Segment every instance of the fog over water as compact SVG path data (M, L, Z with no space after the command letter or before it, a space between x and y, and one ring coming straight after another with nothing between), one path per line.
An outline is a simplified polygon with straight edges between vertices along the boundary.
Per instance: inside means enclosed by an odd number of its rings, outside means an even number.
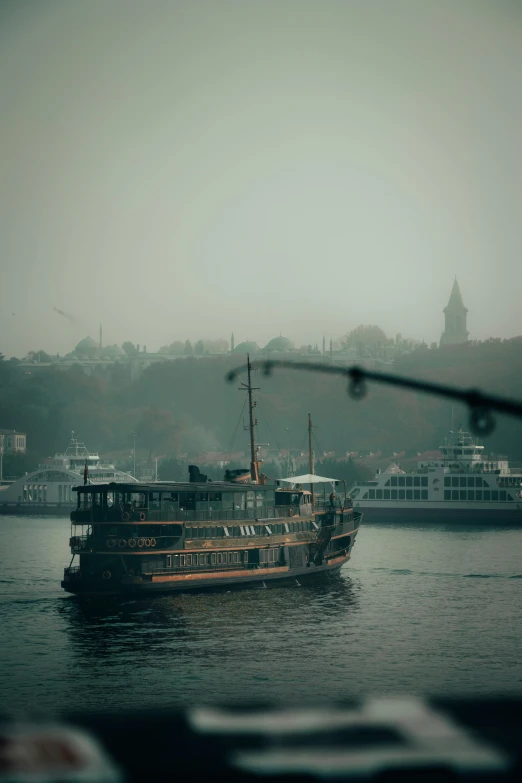
M153 350L175 339L235 336L264 343L280 331L299 344L341 335L361 323L377 323L390 333L438 341L455 273L468 308L470 338L520 335L520 226L522 222L522 79L522 7L519 2L472 0L397 0L392 3L331 0L206 0L179 2L172 0L45 0L4 0L0 9L0 97L2 108L2 143L0 147L0 351L21 356L30 349L66 352L103 321L106 342L133 340ZM52 308L73 315L73 323Z

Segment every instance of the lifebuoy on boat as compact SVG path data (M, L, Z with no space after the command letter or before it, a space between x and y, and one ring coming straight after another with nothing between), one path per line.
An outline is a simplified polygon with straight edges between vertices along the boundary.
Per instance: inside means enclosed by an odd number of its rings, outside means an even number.
M130 520L130 516L129 512L126 511L122 513L122 521L128 521Z
M108 548L112 548L114 547L116 543L114 539L108 539L106 543Z
M150 541L150 546L152 547L156 546L156 542L157 543L155 538L151 538Z
M143 538L139 538L137 542L138 546L138 547L142 548L144 546L145 540Z
M118 543L119 548L125 548L127 544L127 543L125 539L120 539Z
M103 579L107 580L111 579L111 575L112 576L110 571L106 570L107 571L104 571L102 575Z
M135 548L137 542L135 538L130 538L128 541L128 546L132 548Z
M141 521L145 521L146 517L145 513L143 511L139 513L139 520Z
M151 540L152 539L149 538L145 539L145 545L146 547L150 547L151 545Z

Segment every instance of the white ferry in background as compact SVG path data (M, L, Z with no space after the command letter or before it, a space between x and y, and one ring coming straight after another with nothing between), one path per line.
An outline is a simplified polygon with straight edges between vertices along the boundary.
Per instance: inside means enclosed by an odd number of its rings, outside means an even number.
M98 454L89 452L85 445L76 438L74 431L65 453L56 453L54 458L50 458L35 471L19 478L10 484L0 487L0 514L37 515L61 515L68 516L75 506L77 495L73 495L73 487L83 484L86 467L87 484L118 482L137 482L135 478L129 474L116 469L113 464L103 463Z
M364 512L365 521L375 522L432 521L463 523L483 523L513 522L522 524L522 471L509 469L508 460L488 458L483 452L485 448L476 442L470 433L461 430L451 433L440 449L442 460L420 461L416 470L406 473L393 461L385 471L377 473L373 480L356 483L349 492L355 509Z

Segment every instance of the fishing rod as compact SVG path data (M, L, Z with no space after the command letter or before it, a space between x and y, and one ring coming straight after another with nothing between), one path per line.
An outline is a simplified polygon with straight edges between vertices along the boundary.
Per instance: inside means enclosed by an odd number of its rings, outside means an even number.
M389 373L371 371L359 366L341 367L317 363L282 360L267 360L251 361L251 369L261 369L265 376L270 376L276 368L298 370L341 376L348 380L348 394L353 399L359 400L367 396L368 382L378 383L425 393L467 404L469 411L469 426L471 431L478 436L485 436L494 431L496 424L493 412L500 413L522 418L522 402L484 393L478 389L460 389L442 384L413 379ZM226 376L227 382L232 382L248 367L240 366L229 371Z

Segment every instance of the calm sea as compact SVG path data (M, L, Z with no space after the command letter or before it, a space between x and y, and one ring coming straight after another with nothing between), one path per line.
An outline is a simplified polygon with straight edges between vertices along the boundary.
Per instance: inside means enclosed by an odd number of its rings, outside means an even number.
M179 706L197 703L269 700L279 702L304 702L351 697L365 693L440 693L482 694L522 692L521 641L522 529L474 527L366 526L359 532L352 560L331 583L195 595L190 594L132 600L79 600L60 591L62 568L69 563L69 522L64 519L27 519L0 517L0 703L5 711L105 710Z

